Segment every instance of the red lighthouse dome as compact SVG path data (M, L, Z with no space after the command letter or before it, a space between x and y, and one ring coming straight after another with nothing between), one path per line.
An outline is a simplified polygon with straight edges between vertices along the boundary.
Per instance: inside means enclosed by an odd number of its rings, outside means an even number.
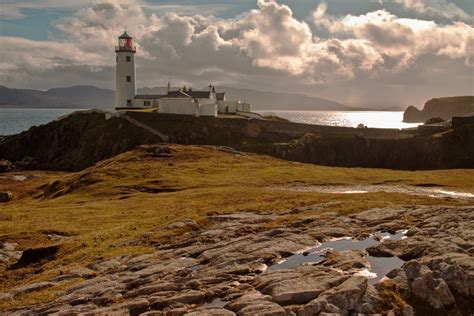
M136 48L133 43L133 38L129 35L128 35L126 31L118 38L119 40L119 44L115 49L116 52L136 52Z

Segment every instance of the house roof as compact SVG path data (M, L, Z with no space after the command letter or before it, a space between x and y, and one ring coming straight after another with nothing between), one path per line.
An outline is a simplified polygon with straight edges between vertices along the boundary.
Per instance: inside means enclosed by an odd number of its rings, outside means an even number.
M163 95L135 95L134 99L159 99L165 96Z
M209 91L197 91L189 90L185 92L187 94L193 98L209 98Z
M179 91L169 91L167 95L166 95L162 97L171 98L193 98L186 92L187 93L177 90Z

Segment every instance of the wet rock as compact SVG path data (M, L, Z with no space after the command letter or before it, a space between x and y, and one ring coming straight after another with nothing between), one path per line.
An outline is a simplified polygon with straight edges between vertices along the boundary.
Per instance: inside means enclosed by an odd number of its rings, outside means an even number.
M344 276L335 271L319 267L305 266L290 270L281 270L265 274L258 278L255 284L255 288L259 290L264 294L270 295L274 302L283 305L303 304L307 303L318 296L322 292L341 283L346 280L349 276Z
M13 196L11 192L0 192L0 203L4 203L9 202L12 198Z
M339 251L333 250L328 250L325 255L325 260L321 264L325 266L336 268L348 272L353 272L362 269L370 269L370 265L368 261L364 257L367 253L362 250Z
M39 282L37 283L29 284L24 286L16 287L11 290L10 293L13 297L15 297L32 292L39 291L54 286L54 284L50 282Z

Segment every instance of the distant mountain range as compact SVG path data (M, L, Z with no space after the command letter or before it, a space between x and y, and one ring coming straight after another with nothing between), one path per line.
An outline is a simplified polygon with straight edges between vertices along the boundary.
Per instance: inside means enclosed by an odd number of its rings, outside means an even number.
M110 109L114 108L115 94L113 90L99 88L92 86L76 86L50 89L45 91L29 89L16 89L0 86L0 107L50 108L87 108ZM265 92L249 89L241 89L226 87L218 87L217 91L225 91L227 100L239 100L249 102L255 110L324 110L337 111L370 110L366 108L356 108L347 106L330 100L299 94L275 92ZM164 94L167 87L155 87L138 89L138 94ZM383 110L396 110L387 108Z

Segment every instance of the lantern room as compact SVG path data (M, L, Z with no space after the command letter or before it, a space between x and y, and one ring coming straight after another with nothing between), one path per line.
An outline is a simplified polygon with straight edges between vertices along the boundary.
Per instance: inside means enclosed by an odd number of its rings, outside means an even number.
M118 46L115 47L115 51L118 52L131 52L135 53L136 52L136 48L133 43L133 38L129 35L128 35L126 31L119 37L119 39Z

